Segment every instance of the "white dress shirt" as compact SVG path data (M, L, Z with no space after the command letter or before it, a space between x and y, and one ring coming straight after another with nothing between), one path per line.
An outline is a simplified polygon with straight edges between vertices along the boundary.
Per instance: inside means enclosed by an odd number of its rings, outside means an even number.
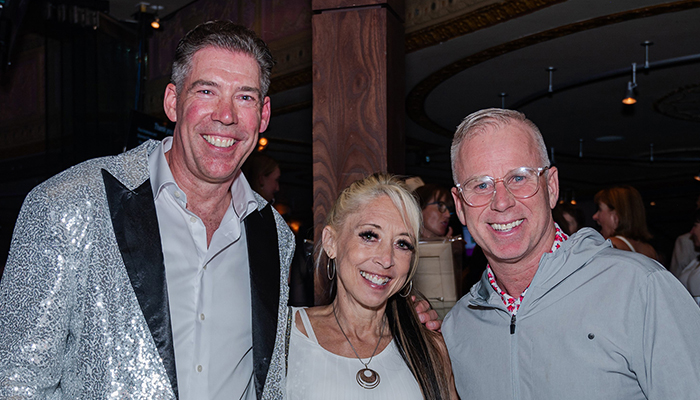
M256 394L253 379L251 301L248 253L244 222L244 218L256 209L258 205L251 188L241 172L231 186L232 201L208 247L206 231L203 221L186 208L187 198L175 182L164 155L172 146L172 138L167 138L149 157L149 168L164 256L179 395L180 400L256 399Z

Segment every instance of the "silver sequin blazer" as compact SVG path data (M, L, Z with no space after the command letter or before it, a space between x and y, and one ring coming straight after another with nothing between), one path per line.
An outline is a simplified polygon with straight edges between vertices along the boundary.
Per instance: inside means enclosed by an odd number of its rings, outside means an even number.
M148 169L148 154L156 148L158 142L150 141L124 154L90 160L64 171L33 189L24 202L13 235L9 257L0 287L0 398L103 399L177 399L177 384L162 251ZM280 216L258 195L259 208L245 220L249 250L253 328L254 377L258 399L280 399L284 397L285 355L288 308L288 272L294 249L293 235Z

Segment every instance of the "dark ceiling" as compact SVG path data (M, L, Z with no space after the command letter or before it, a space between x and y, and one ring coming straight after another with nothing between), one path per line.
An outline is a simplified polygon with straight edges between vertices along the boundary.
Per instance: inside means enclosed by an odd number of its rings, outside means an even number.
M509 20L407 55L407 105L412 112L406 134L419 142L431 135L435 154L430 160L442 160L453 129L469 113L483 108L504 106L521 110L539 126L561 172L562 186L568 190L588 194L604 186L625 183L636 184L648 190L653 188L673 190L676 185L695 187L694 177L700 170L700 10L698 2L622 1L569 0L517 18ZM637 104L629 106L621 104L628 82L632 80L632 62L637 64ZM651 41L647 67L644 41ZM550 92L548 67L554 67ZM429 174L430 168L421 173Z
M469 113L483 108L504 106L521 110L539 126L560 170L564 197L589 197L601 187L623 183L634 184L657 201L692 194L699 189L692 177L700 172L700 1L618 0L557 0L485 1L409 0L405 2L407 20L428 7L444 14L470 5L472 11L407 34L406 76L407 110L407 172L434 181L450 184L448 148L454 128ZM308 86L275 95L273 108L297 104L310 105L311 90ZM110 13L117 19L128 20L139 4L129 0L110 0ZM632 62L637 64L637 104L624 106L621 101L632 75ZM278 114L286 126L308 127L309 110ZM191 1L161 1L161 15L172 13ZM651 41L647 63L644 41ZM554 67L550 92L548 67Z

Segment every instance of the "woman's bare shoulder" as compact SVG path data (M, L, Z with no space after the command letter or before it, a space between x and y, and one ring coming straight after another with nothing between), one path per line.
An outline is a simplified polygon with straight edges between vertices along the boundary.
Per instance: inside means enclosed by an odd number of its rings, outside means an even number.
M611 242L614 248L622 250L631 251L631 249L624 241L617 237L610 237L609 239Z
M651 244L643 242L639 242L638 252L646 256L655 260L659 261L659 257L658 254L655 249ZM634 246L637 246L636 242Z
M305 308L304 310L312 326L317 325L319 320L325 319L328 315L327 310L328 306L317 306L313 307ZM303 334L308 337L309 337L301 317L301 310L296 310L294 318L295 325L298 330Z

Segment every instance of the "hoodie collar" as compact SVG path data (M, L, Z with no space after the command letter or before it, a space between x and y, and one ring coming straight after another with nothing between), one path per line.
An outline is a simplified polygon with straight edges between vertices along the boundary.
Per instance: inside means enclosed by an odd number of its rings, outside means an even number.
M603 249L611 247L610 242L605 240L598 232L591 228L583 228L576 233L560 242L555 240L552 251L542 255L537 271L527 290L528 296L522 299L524 303L531 303L535 302L555 286L582 267L596 254ZM472 286L471 293L473 304L501 308L507 311L504 302L489 282L487 272L483 273L479 285Z

